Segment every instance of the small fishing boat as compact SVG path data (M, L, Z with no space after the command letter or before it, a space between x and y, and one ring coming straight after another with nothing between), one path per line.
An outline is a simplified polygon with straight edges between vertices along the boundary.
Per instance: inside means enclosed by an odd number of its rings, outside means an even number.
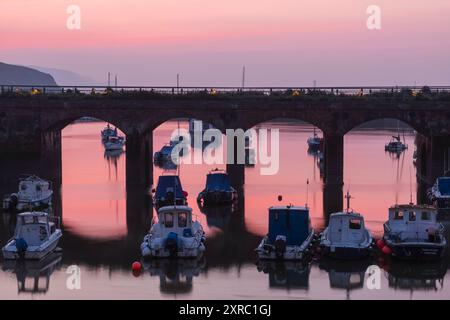
M27 212L25 213L20 213L17 217L17 224L15 230L14 237L8 241L5 247L2 248L4 259L22 259L39 260L55 250L59 241L62 236L62 232L58 225L58 220L44 212Z
M104 145L106 151L111 151L122 150L125 143L125 141L124 137L120 136L110 136L105 140Z
M372 236L365 226L364 218L361 214L353 212L338 212L330 215L329 224L328 226L321 235L320 244L324 254L336 259L362 259L367 257L371 251L373 242Z
M322 249L324 254L336 259L362 259L367 257L371 251L373 243L373 239L369 231L365 226L364 218L361 214L354 212L350 209L350 201L352 197L350 195L348 190L345 197L347 201L347 208L345 212L340 212L331 214L329 220L329 226L322 232L320 240L320 246Z
M203 201L203 205L218 205L229 204L237 199L237 192L232 186L228 175L225 171L217 169L211 171L207 176L206 183L204 190L200 192L198 196L197 201Z
M175 146L175 144L171 143L167 145L165 145L158 151L154 153L154 160L155 164L174 163L176 163L176 159L173 158L172 152Z
M277 206L269 208L269 231L255 250L261 260L267 259L272 260L300 260L304 258L309 251L314 235L314 231L311 225L309 214L309 208L289 205L287 206Z
M102 140L106 141L109 137L113 137L118 135L118 133L117 128L112 129L109 123L108 123L106 127L101 131L101 134Z
M199 258L204 255L205 247L205 234L199 221L193 221L192 216L192 209L187 206L166 206L158 209L158 222L152 225L149 233L144 237L144 241L141 245L141 253L144 258Z
M180 179L178 175L161 175L158 179L158 183L156 189L151 190L154 193L153 200L154 205L158 208L165 206L176 205L187 205L187 192L183 190L182 185Z
M392 136L391 141L387 144L385 146L385 151L395 153L400 153L409 148L408 147L405 143L402 142L399 134L396 136Z
M318 150L323 142L323 138L320 138L316 132L316 128L314 126L314 129L313 136L308 138L307 141L310 150Z
M446 214L450 214L450 171L446 176L438 178L432 188L428 190L428 196L430 200L435 205L438 210L438 212L442 217L441 213Z
M376 243L380 248L383 244L382 252L386 254L392 254L393 257L401 259L432 260L436 260L442 258L447 247L447 242L444 233L444 228L442 224L437 221L437 212L435 208L427 205L419 205L409 204L407 205L398 205L392 206L389 210L389 220L384 225L384 235L381 243Z
M3 202L3 209L8 211L20 211L45 208L51 205L51 202L53 193L51 185L51 182L42 179L35 175L23 175L19 180L19 190L17 193L13 193L4 197Z

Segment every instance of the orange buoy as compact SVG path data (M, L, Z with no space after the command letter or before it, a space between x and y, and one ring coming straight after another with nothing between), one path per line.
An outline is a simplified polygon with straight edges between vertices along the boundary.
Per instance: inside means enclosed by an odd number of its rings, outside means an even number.
M384 246L382 249L382 253L388 255L390 255L392 252L391 248L387 247L389 246Z
M384 248L385 244L383 240L381 239L380 239L376 241L376 245L379 250L382 250Z

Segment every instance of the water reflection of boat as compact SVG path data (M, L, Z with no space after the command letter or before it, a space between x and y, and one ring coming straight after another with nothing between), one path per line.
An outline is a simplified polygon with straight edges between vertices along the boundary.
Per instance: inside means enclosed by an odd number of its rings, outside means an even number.
M148 262L143 262L144 270L148 270L152 277L159 277L160 281L160 292L164 294L183 294L191 292L193 288L193 279L199 276L205 266L205 263L203 259L198 260L196 259L184 260L162 259L154 260Z
M330 284L331 288L346 290L347 298L348 300L350 297L350 292L356 289L360 289L364 287L365 275L367 268L371 265L371 261L369 259L353 261L348 261L328 259L322 259L319 265L319 268L328 272Z
M104 154L104 158L108 160L115 160L119 158L120 158L123 153L123 149L120 149L116 150L105 150Z
M308 289L309 287L310 264L300 261L295 262L291 261L269 261L259 261L257 264L257 270L269 275L269 284L270 288L288 289L286 290L295 289Z
M4 261L2 269L16 274L18 285L18 292L21 293L44 294L49 290L50 278L52 273L56 270L62 259L61 253L53 253L38 261L22 260L8 260ZM45 283L41 283L43 279Z
M314 231L311 224L308 207L290 206L285 206L271 207L269 210L269 231L255 250L258 255L259 259L282 260L301 260L308 254L314 235Z
M106 151L122 151L125 143L125 138L121 136L109 136L104 142L104 146Z
M19 180L18 192L4 197L3 202L3 209L9 211L20 211L45 208L51 205L51 203L53 192L51 182L43 179L35 175L22 175Z
M436 290L443 289L444 279L447 269L446 263L442 262L409 262L394 260L389 260L381 266L386 271L389 287L394 289L415 291L413 290Z
M207 225L210 227L215 227L220 229L225 230L229 224L232 215L236 212L237 208L237 203L232 203L228 205L222 206L203 206L200 202L198 205L200 210L206 217Z
M409 148L408 147L405 143L401 141L400 134L396 135L398 136L392 136L392 137L389 143L385 145L385 151L393 153L401 153L405 150Z

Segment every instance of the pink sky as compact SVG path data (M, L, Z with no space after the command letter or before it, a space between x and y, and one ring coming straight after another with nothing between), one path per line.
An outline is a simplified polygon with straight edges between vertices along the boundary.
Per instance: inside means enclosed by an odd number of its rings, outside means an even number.
M91 77L100 82L104 82L108 71L119 74L119 84L142 85L174 85L177 73L181 73L181 85L239 85L241 68L247 66L247 85L311 85L315 79L319 85L326 85L429 84L448 84L450 80L450 0L425 1L421 0L245 0L210 1L200 0L71 0L1 0L0 5L0 61L11 63L66 69ZM382 30L370 32L366 27L366 8L372 4L380 5L382 12ZM81 7L81 31L71 31L66 28L66 8L70 3Z

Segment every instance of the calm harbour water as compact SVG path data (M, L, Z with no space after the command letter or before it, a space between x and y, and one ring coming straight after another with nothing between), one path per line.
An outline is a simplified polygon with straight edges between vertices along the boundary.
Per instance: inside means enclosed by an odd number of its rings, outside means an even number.
M206 174L217 166L197 165L182 165L180 175L184 189L189 193L188 200L197 218L203 225L208 236L206 259L200 263L186 262L166 262L150 265L137 278L131 273L131 263L139 258L139 245L150 224L152 211L149 196L142 203L126 191L125 179L126 155L106 156L99 137L100 130L106 125L102 121L70 124L62 133L62 184L60 192L63 226L62 254L52 257L45 265L8 266L1 260L0 281L0 299L274 299L412 299L450 299L450 290L446 262L426 265L406 265L393 261L377 261L346 263L315 261L306 266L292 263L267 265L264 272L255 263L256 257L253 251L267 230L267 215L269 207L278 203L276 195L283 194L283 203L302 205L308 202L314 228L321 231L325 226L322 195L323 185L316 159L308 154L306 140L312 133L312 127L301 123L285 122L264 123L261 127L280 128L280 171L275 176L260 176L258 166L246 169L244 194L246 199L232 212L211 212L206 215L199 210L195 198L204 186ZM399 157L393 157L384 152L384 145L396 130L353 130L345 136L344 191L349 188L353 197L351 208L365 215L367 224L374 236L380 237L389 205L409 202L411 185L416 200L416 182L409 179L416 176L413 162L414 136L411 132L405 136L409 148ZM154 152L167 142L172 132L177 126L188 127L186 122L166 122L153 132ZM381 290L369 290L365 284L367 277L366 270L371 263L381 266ZM81 268L81 290L67 290L67 267L74 264ZM0 224L2 246L10 236L14 225L14 217L3 215ZM141 219L137 222L127 217L127 210L139 210ZM26 275L29 292L20 291L19 283ZM163 170L155 166L153 174L155 183ZM39 279L40 293L36 292L34 276ZM308 198L306 180L309 184Z

